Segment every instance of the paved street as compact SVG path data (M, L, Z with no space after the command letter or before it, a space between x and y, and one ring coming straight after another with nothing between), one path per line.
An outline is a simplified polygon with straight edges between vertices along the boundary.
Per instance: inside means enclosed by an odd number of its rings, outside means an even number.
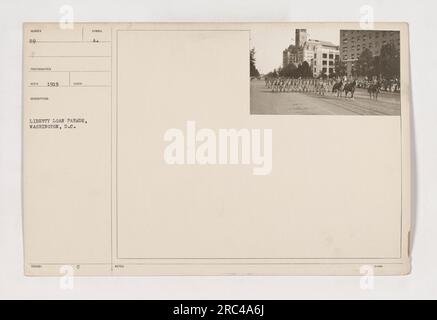
M251 108L251 114L279 114L302 115L400 115L401 110L400 93L380 93L377 101L370 99L366 89L356 89L354 99L348 98L338 98L330 93L322 96L312 93L284 92L271 92L271 90L265 87L265 82L262 80L251 80L251 87L250 100Z

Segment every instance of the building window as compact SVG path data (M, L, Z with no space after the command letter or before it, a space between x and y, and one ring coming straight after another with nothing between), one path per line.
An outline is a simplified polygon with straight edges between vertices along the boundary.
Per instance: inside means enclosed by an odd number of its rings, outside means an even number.
M323 53L322 57L325 58L327 58L327 54L325 53Z
M334 55L333 54L329 54L329 59L333 59L334 57Z
M322 63L323 65L327 65L327 61L325 60L323 60Z

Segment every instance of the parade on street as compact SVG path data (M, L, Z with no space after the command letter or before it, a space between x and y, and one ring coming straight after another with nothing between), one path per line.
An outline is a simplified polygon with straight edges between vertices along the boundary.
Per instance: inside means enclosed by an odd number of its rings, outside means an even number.
M313 86L308 85L307 89L297 86L293 88L280 90L274 90L266 85L266 81L255 79L251 81L251 114L284 114L307 115L400 115L400 92L383 91L379 92L377 99L371 98L367 88L355 88L353 99L350 94L346 97L344 93L340 96L336 92L332 92L332 86L328 84L326 90L322 93Z

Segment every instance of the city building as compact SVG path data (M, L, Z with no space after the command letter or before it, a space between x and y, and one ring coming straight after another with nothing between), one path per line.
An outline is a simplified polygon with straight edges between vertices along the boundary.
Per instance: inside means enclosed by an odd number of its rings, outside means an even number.
M313 73L315 77L320 76L318 75L324 74L329 77L335 75L335 66L336 62L339 58L339 51L338 46L333 45L332 43L320 41L315 40L313 52L314 52L311 65L313 69Z
M373 56L379 56L382 47L387 44L393 44L399 51L400 47L400 31L386 31L364 30L340 30L340 59L346 63L347 74L351 76L355 61L356 62L365 48L369 49L372 52Z
M331 42L309 39L309 37L306 29L296 29L295 34L295 44L290 46L283 51L283 68L292 63L297 66L305 61L312 67L314 77L317 77L323 74L327 76L332 76L335 72L335 65L336 59L339 59L339 47Z

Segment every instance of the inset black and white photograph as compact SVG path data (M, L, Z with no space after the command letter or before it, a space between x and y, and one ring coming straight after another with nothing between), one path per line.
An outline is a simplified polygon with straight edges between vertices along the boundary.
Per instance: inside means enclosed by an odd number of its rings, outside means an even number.
M310 24L306 29L299 25L295 27L291 24L285 27L281 25L276 28L251 30L250 71L250 113L254 115L374 115L397 116L401 115L400 32L387 30L347 30L336 28L328 24Z

